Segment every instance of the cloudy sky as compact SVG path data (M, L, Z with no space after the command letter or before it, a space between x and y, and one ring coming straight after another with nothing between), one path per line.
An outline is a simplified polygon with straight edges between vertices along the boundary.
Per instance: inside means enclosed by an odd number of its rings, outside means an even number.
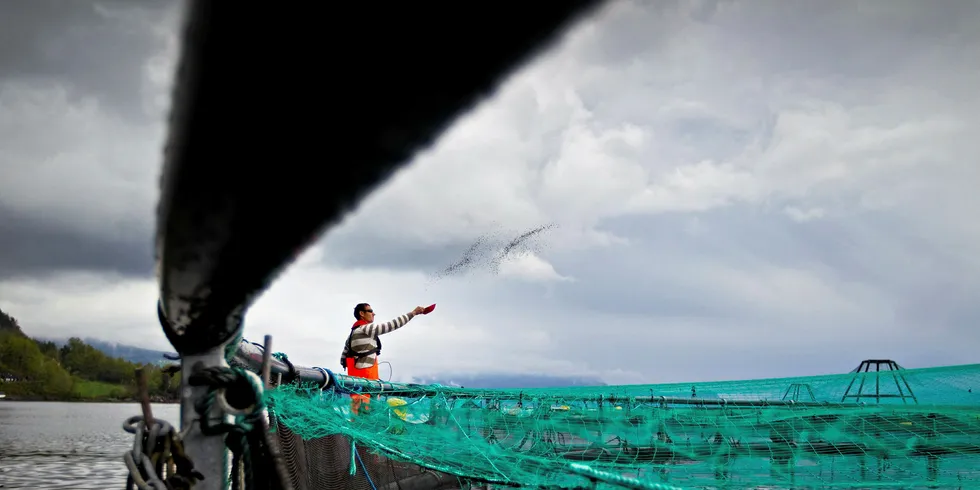
M940 2L817 1L614 2L508 80L494 97L472 111L307 253L258 301L247 317L245 337L258 341L268 332L295 363L334 367L356 302L369 301L384 319L436 301L439 309L385 338L384 356L398 381L436 373L524 372L595 377L611 384L742 378L845 372L869 356L891 358L908 367L976 362L980 353L980 225L975 188L980 181L980 30L980 4L970 0ZM30 335L93 337L151 348L170 349L156 321L151 238L171 74L178 42L179 4L168 2L15 0L0 3L0 306L18 319ZM529 229L554 224L501 257L504 244ZM469 266L439 275L479 241ZM323 159L330 162L329 134L324 135Z

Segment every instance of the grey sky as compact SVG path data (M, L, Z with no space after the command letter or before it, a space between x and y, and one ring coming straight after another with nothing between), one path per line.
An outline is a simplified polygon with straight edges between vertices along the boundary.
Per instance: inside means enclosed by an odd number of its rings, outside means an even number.
M153 30L172 31L174 2L135 0L115 0L71 2L52 0L13 0L4 4L0 25L0 77L7 81L58 81L69 91L73 101L95 96L104 109L133 119L156 118L160 114L147 101L145 91L145 63L160 51L160 38L151 34Z
M5 238L0 265L0 278L26 274L43 274L53 269L74 268L107 269L144 276L152 272L152 249L149 237L155 188L150 186L158 169L162 127L175 35L178 5L174 2L102 1L96 2L14 1L0 5L0 139L4 148L0 160L0 227Z
M305 365L332 363L350 320L350 305L369 300L384 318L436 301L439 314L414 321L384 344L397 379L440 373L501 371L598 376L612 383L774 376L847 371L865 357L889 357L909 366L975 362L980 338L974 327L980 317L980 221L976 220L979 146L980 4L973 2L638 2L620 1L574 29L561 44L512 77L496 95L467 116L309 252L259 302L247 319L246 336L274 335L278 348ZM0 305L37 334L79 333L163 349L168 345L154 322L150 240L170 70L175 56L176 3L155 2L153 9L117 1L107 9L79 1L56 11L35 1L1 3L0 36L0 230ZM535 239L535 253L512 256L495 275L482 270L434 281L428 275L453 263L479 237L495 231L500 241L549 222L559 226ZM460 354L443 365L432 361L449 348ZM326 134L323 158L331 162Z

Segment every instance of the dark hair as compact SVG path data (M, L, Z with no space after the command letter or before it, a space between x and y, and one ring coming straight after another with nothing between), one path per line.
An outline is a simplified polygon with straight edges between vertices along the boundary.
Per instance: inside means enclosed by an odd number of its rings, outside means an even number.
M369 305L368 303L360 303L355 306L353 314L355 319L360 320L360 313L366 310Z

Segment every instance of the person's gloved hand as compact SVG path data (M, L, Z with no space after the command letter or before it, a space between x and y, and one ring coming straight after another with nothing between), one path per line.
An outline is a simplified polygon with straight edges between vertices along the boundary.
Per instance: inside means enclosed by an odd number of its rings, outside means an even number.
M434 304L424 308L420 306L416 307L413 311L414 316L415 315L419 315L420 314L425 315L430 313L434 310L436 305Z

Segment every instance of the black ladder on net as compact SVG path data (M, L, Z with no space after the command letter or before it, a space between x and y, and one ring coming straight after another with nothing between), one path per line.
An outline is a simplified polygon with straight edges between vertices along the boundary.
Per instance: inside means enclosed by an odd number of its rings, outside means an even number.
M904 369L894 361L885 359L871 359L862 361L856 369L851 371L854 375L840 402L844 402L849 398L854 398L855 403L860 402L861 398L875 399L875 403L880 403L883 398L901 398L903 403L908 403L909 398L917 405L917 399L903 373ZM893 381L898 393L882 393L881 381L883 376L891 379L886 379L886 384L890 385L887 381ZM865 386L873 367L874 393L865 392ZM852 387L860 379L856 393L851 393Z
M783 402L788 400L797 402L802 401L816 402L816 398L810 384L800 383L792 383L787 389L782 398Z

